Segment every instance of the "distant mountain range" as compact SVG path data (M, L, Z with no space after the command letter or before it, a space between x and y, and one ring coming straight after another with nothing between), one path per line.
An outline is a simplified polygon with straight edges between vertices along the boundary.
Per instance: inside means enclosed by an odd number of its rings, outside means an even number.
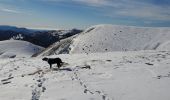
M0 25L0 41L5 40L13 39L16 40L20 40L27 41L32 43L43 47L47 47L55 42L59 41L60 40L71 36L79 33L83 31L81 30L76 29L68 30L39 30L23 28L20 28L13 26Z
M30 29L24 28L20 28L15 26L1 25L0 26L0 30L3 31L9 31L7 30L18 32L33 33L37 31L37 30Z

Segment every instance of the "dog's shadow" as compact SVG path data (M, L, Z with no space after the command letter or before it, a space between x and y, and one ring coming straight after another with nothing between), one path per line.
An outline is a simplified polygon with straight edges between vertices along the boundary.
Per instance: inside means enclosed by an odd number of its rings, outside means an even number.
M72 69L70 68L63 68L57 69L59 68L53 68L54 71L72 71Z

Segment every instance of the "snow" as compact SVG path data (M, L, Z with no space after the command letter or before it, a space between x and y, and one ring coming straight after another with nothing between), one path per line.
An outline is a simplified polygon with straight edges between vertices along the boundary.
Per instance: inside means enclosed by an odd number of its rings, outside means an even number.
M148 27L139 27L129 26L109 25L105 24L103 25L99 25L93 26L87 29L83 32L77 35L67 38L55 43L45 50L37 55L38 56L44 56L60 54L68 54L87 53L85 54L92 53L106 52L125 51L131 51L150 50L166 51L170 50L168 42L170 39L170 29L167 27L154 27L156 28Z
M74 35L74 36L69 37L65 39L63 39L55 43L44 50L42 52L35 54L36 57L41 56L46 56L59 54L63 53L61 54L68 54L70 49L70 44L71 46L73 39L78 35Z
M43 48L39 46L37 46L25 41L13 40L6 40L4 41L0 41L0 58L6 58L21 57L29 57L34 54L40 52L42 49L43 51Z
M98 52L125 51L147 50L154 50L158 48L158 46L163 44L168 41L169 41L170 37L170 29L168 28L163 28L165 27L160 28L138 27L131 26L127 26L107 25L95 25L97 26L93 26L87 29L81 34L73 40L73 44L71 45L71 49L70 53L93 53Z
M170 50L170 41L168 41L162 44L158 47L158 50L163 51L163 50L168 51Z
M18 34L18 35L11 37L10 40L23 40L24 36L23 38L22 34Z
M41 57L33 58L23 58L5 59L1 60L0 65L0 99L3 100L169 100L170 98L169 91L170 93L170 66L170 52L154 51L131 51L127 52L110 52L104 53L80 54L66 54L49 56L52 58L55 57L60 57L64 62L68 63L63 66L60 70L56 70L55 66L53 64L53 70L49 70L49 65L45 62L41 60ZM92 69L86 68L88 65Z
M55 43L40 53L39 53L43 48L24 41L14 40L0 41L0 100L170 100L170 60L170 28L150 28L126 26L106 25L97 25L89 28L79 35L73 36ZM41 59L45 56L52 58L59 57L65 62L59 71L55 65L53 65L53 69L50 69L48 63ZM29 57L36 53L37 57ZM69 53L67 54L60 54L62 53Z

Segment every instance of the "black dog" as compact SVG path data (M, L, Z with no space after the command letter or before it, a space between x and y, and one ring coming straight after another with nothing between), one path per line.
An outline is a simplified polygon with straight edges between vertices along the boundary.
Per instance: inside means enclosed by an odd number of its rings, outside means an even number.
M58 68L58 70L61 66L61 64L63 64L62 60L59 58L46 58L46 57L41 60L46 61L47 61L50 66L50 70L52 68L52 64L57 64Z

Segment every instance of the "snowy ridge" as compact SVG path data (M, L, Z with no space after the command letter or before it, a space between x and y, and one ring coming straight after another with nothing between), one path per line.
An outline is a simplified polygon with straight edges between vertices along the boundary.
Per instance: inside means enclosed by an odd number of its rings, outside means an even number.
M7 58L22 57L29 57L34 54L40 52L42 49L43 51L43 48L39 46L37 46L25 41L13 40L6 40L4 41L0 41L0 58Z
M74 41L72 45L72 48L70 53L87 53L102 52L121 51L148 50L156 50L159 46L159 45L163 44L169 40L170 38L170 29L168 28L161 28L139 27L127 26L107 25L97 25L91 27L86 30L76 38L75 37Z
M166 50L166 51L170 50L170 41L166 41L168 42L165 42L162 44L156 49L161 50L163 50L161 51Z
M57 42L53 45L51 45L48 49L37 55L45 56L57 54L63 54L68 53L72 54L77 53L91 53L104 52L123 51L130 51L149 50L160 50L164 51L166 50L170 50L169 46L170 34L170 28L166 27L160 27L156 28L148 27L141 27L129 26L109 25L98 25L90 27L83 32L78 35L72 37L75 37L73 38L68 38L61 41L63 42Z
M45 49L41 52L34 54L33 57L44 56L54 55L61 54L68 54L69 53L71 49L70 45L73 43L73 39L77 37L77 35L75 35L70 37L69 37L65 39L63 39L53 44L47 48Z

